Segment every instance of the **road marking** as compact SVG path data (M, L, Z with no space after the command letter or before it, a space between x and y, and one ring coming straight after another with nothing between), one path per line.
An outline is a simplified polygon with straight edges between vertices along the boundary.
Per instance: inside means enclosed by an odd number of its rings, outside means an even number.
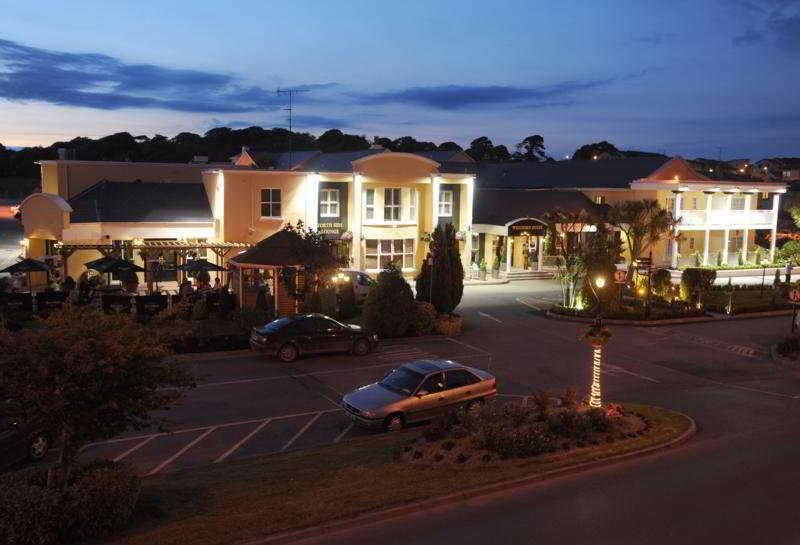
M478 355L482 355L491 356L492 353L464 342L456 339L448 337L448 341L461 345L477 352L478 352ZM473 357L471 356L465 356L468 357Z
M310 373L291 375L285 375L262 377L258 377L246 379L239 379L235 380L205 383L199 384L198 387L210 387L230 385L242 384L275 380L283 380L295 378L310 377L325 375L337 374L370 369L388 367L388 364L375 365L351 368L339 370L322 371Z
M139 449L154 439L158 435L152 435L146 438L141 442L130 448L119 455L113 459L114 462L118 462L122 460L126 457Z
M498 323L503 323L502 321L497 318L490 315L486 313L479 311L478 310L478 315L492 320Z
M350 421L350 424L335 438L333 442L335 443L339 443L344 436L354 427L354 423Z
M541 311L543 310L539 307L531 303L526 300L528 298L519 297L521 298L516 298L516 301L524 305L537 311Z
M256 434L262 430L272 419L269 418L265 420L243 438L235 444L215 460L214 459L213 463L219 463L223 461L248 441Z
M626 374L648 381L656 383L660 383L660 381L650 377L633 372L618 366L609 364L605 364L605 367L612 372L618 372Z
M202 434L186 445L172 456L162 462L147 474L147 476L155 475L172 462L214 431L218 428L216 426L210 428Z
M323 412L319 412L294 435L279 451L284 451L288 449L295 441L297 439L324 413Z

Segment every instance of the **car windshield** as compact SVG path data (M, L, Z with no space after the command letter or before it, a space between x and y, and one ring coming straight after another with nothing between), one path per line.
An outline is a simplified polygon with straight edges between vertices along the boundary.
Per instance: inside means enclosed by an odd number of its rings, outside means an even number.
M379 384L387 389L403 393L410 396L420 383L423 377L422 375L403 367L400 367L393 370L382 379Z
M273 321L266 325L262 328L267 332L274 333L280 330L289 323L293 321L293 319L289 317L284 317Z

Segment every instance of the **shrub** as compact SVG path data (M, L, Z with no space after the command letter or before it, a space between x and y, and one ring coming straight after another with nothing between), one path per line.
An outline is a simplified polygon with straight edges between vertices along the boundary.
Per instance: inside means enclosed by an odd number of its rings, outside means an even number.
M49 488L45 487L46 471L37 468L0 477L0 533L9 545L46 545L59 543L71 543L105 535L121 528L130 521L140 492L140 480L130 466L107 461L88 463L78 468L73 477L63 488Z
M549 394L544 391L537 391L532 394L531 399L538 414L536 415L541 419L545 419L551 404Z
M695 302L710 290L716 278L716 271L712 269L696 268L688 268L683 271L681 278L680 290L681 298L687 301Z
M652 274L651 281L652 291L660 297L667 298L671 296L672 285L670 272L666 269L656 269Z
M612 430L612 424L607 412L600 408L593 408L586 411L585 415L592 429L598 432L604 433Z
M720 251L718 251L716 257L716 265L717 267L721 267L723 264L723 259L722 252Z
M414 323L416 311L413 294L409 285L395 265L391 262L388 267L378 275L377 285L369 293L365 302L363 312L365 324L383 337L398 337L406 334Z
M194 304L192 309L191 318L196 321L200 320L204 320L208 319L209 315L209 311L208 306L203 299L198 299Z
M542 426L538 424L533 424L512 431L507 433L501 434L494 438L494 443L491 449L497 453L500 457L505 459L512 458L521 458L539 455L549 451L553 443L552 438Z
M188 297L183 297L182 299L153 316L153 322L156 324L160 324L173 323L177 321L190 319L193 311L193 301Z
M442 335L451 336L458 335L461 331L463 326L463 322L460 316L454 315L442 315L437 318L435 327L437 332Z
M339 287L338 295L339 301L339 308L338 317L341 319L348 319L358 315L358 306L356 300L354 288L351 282Z
M561 399L563 407L570 408L575 406L577 402L577 394L575 390L571 388L567 388L564 392Z
M320 303L317 311L330 316L335 316L337 307L337 293L335 288L330 287L319 289L319 301Z
M430 246L430 257L424 260L420 274L417 278L417 298L432 303L440 314L449 314L459 305L463 294L463 282L464 272L460 257L458 242L455 238L455 229L451 224L447 224L443 227L438 225L432 234Z
M699 251L695 251L693 254L693 262L695 267L698 268L702 266L702 257Z
M413 328L414 333L418 335L428 335L435 331L437 315L436 310L431 303L421 301L416 301L416 310Z

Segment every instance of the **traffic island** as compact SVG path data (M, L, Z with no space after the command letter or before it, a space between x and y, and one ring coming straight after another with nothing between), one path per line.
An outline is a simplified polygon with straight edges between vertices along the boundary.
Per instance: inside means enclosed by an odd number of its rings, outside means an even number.
M600 442L568 451L558 451L496 464L490 471L444 464L411 464L405 458L408 446L415 444L430 426L406 430L399 433L367 436L344 443L294 452L258 457L145 478L135 526L127 533L105 542L125 545L184 544L189 538L194 545L281 542L386 519L465 499L524 485L559 474L586 469L615 460L639 455L674 445L690 437L695 429L692 419L678 413L654 407L625 404L626 409L639 415L650 424L646 432L610 442Z

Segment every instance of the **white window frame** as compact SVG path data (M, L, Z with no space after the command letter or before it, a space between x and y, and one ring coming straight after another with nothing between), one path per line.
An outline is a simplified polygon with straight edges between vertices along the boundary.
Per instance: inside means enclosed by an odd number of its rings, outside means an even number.
M281 188L260 188L260 212L261 218L274 219L282 218ZM264 207L266 204L269 208L270 215L264 215ZM278 215L273 214L275 205L277 205L280 211ZM277 200L273 200L274 196L273 192L277 192ZM264 192L267 191L267 200L265 200Z
M371 188L364 189L364 219L368 221L375 221L375 189ZM369 198L367 198L371 196L371 204Z
M415 188L411 188L409 194L409 220L415 222L417 219L417 192Z
M407 272L415 270L415 260L416 240L412 238L401 238L397 239L369 239L365 240L365 262L371 257L375 257L377 268L365 268L366 271L375 272L383 270L381 263L381 258L385 256L391 256L390 260L397 263L399 258L400 268L402 271ZM384 252L382 243L388 241L392 249L389 253ZM411 257L412 267L404 267L405 256ZM371 242L375 242L375 252L372 254L369 248ZM399 243L401 250L399 253L394 251L395 244ZM410 242L410 249L409 251L405 242Z
M385 222L400 222L401 220L402 193L401 188L384 188L384 213L383 218Z
M322 188L320 190L320 204L319 202L320 217L340 217L340 210L339 189Z
M452 190L440 190L439 194L438 213L438 217L452 217L453 215L454 195ZM448 199L444 197L449 196Z
M736 211L740 211L745 210L746 202L746 198L743 196L733 196L731 199L730 209ZM736 206L734 205L735 201L737 204ZM738 207L740 203L741 207Z

